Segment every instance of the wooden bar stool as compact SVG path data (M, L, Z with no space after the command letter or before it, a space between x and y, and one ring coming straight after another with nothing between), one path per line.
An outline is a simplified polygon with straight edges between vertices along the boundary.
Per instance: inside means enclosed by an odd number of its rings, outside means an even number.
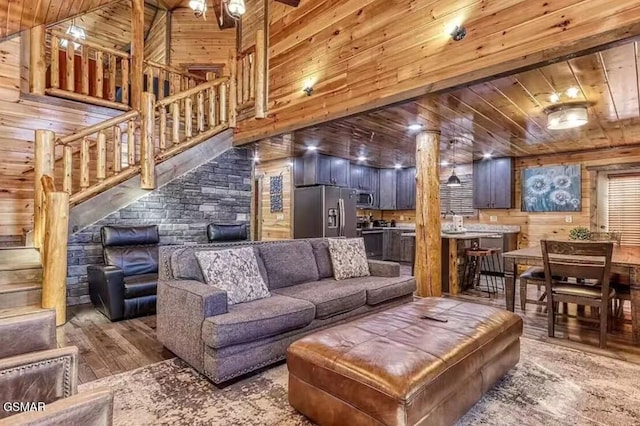
M491 249L473 248L465 250L466 263L463 277L463 281L465 284L484 292L487 292L489 295L497 293L496 277L492 275L487 275L487 282L486 289L482 288L481 281L482 269L490 270L490 260L494 254Z

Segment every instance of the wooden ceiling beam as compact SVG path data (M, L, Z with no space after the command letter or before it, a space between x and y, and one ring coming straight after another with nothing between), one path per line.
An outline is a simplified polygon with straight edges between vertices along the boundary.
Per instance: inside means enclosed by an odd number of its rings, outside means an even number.
M298 7L300 2L300 0L274 0L277 2L282 3L286 5L294 7Z

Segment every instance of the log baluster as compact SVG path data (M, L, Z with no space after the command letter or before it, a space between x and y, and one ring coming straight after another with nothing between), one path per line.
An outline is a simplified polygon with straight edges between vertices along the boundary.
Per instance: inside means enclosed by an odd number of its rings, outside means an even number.
M142 109L141 114L142 123L141 134L141 153L140 157L141 169L141 189L155 189L155 137L154 133L155 129L155 97L153 93L143 92L141 105Z
M95 76L94 80L95 86L95 96L98 98L103 98L103 90L104 70L103 53L99 51L96 51L96 59L95 57L96 65Z
M127 162L129 166L134 166L135 164L135 120L133 119L128 121L127 128Z
M227 90L230 90L231 86L225 83L218 85L219 95L219 111L220 123L227 123L227 110L230 110L231 117L235 117L235 111L227 107ZM233 127L230 121L229 126Z
M159 146L161 151L166 150L167 146L166 134L167 130L167 112L165 106L160 106L159 123Z
M179 144L179 140L180 118L180 105L179 101L176 101L171 104L172 122L172 143L175 145Z
M216 126L217 122L217 117L216 110L217 104L216 99L217 87L213 87L208 89L208 126L211 128Z
M72 146L66 143L63 147L63 191L70 195L72 194L72 184L73 162L73 155Z
M113 127L113 169L115 173L119 173L122 169L122 130L119 124Z
M73 92L75 89L75 65L74 61L75 55L75 49L73 41L67 40L65 60L66 64L66 71L65 75L66 81L65 87L67 91Z
M146 82L145 87L145 91L148 92L153 93L153 81L154 75L153 68L149 66L145 69L145 78Z
M192 137L193 132L192 131L193 116L192 111L192 101L191 97L187 97L184 101L184 105L185 111L184 110L185 124L185 137L188 138Z
M100 183L106 178L107 163L106 158L106 135L104 131L99 131L97 138L97 168L96 177Z
M266 118L266 87L267 71L266 69L267 53L264 30L258 30L256 34L256 39L255 62L254 68L255 80L254 96L255 100L255 118Z
M89 95L89 63L90 65L89 56L89 48L86 46L82 46L81 57L81 65L80 69L81 77L81 93L84 95Z
M59 88L60 86L59 56L59 44L60 42L58 37L52 34L51 39L51 54L50 77L50 84L52 88Z
M111 101L115 101L116 97L116 76L117 60L116 56L112 54L108 54L108 61L109 71L108 76L109 80L108 85L108 99Z
M204 131L205 110L204 109L204 91L200 91L197 95L197 105L196 107L197 111L196 115L197 123L197 130L199 133Z
M82 191L90 186L90 141L88 137L84 137L81 142L80 161L80 187Z
M121 98L122 96L121 102L126 105L130 104L129 103L129 59L125 58L121 58Z

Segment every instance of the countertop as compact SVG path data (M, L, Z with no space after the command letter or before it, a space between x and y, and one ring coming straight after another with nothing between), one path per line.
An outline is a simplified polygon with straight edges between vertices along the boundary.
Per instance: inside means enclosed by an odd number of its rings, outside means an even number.
M485 233L514 234L520 232L520 226L514 225L487 224L465 223L464 227L470 232L479 233ZM362 228L359 230L366 231L394 230L410 232L415 230L415 224L399 224L395 227L388 226L384 227ZM443 222L443 229L445 229L452 224L449 222Z
M483 238L492 237L500 237L499 233L476 232L454 233L445 233L441 233L441 238L448 239L453 239L466 240ZM416 236L415 232L406 232L401 234L404 237L414 237Z

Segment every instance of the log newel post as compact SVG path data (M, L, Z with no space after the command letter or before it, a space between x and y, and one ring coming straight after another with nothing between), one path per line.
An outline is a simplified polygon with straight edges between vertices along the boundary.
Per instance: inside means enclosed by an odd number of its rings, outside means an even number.
M144 56L144 40L145 36L144 23L144 0L131 0L132 6L132 13L131 28L132 32L131 51L131 64L130 68L131 78L131 86L130 97L132 110L140 110L141 104L141 99L143 90Z
M29 67L29 89L32 94L41 95L45 95L46 85L46 69L45 46L45 25L39 25L31 29L29 35L29 56L30 60Z
M418 297L437 297L442 295L442 286L441 282L442 270L441 235L440 196L439 168L440 146L440 130L435 126L419 133L416 138L416 226L415 249L415 266L414 273L416 280ZM429 122L439 122L433 117L429 117ZM428 110L425 109L424 114L428 114Z
M265 38L265 31L261 29L256 32L256 44L254 72L255 72L255 118L266 118L266 91L267 71L266 67L267 57L267 48Z
M56 325L63 325L66 321L66 290L67 268L67 252L69 217L69 194L65 192L48 192L46 196L46 229L44 238L43 263L42 302L42 307L56 309Z
M141 174L141 188L146 189L155 189L155 133L155 95L152 93L145 92L142 94L141 117L141 141L140 152Z
M55 133L48 130L35 130L35 148L34 159L35 163L34 172L35 187L34 200L34 247L41 249L44 243L45 219L45 205L46 201L41 179L44 175L53 176L54 161Z

